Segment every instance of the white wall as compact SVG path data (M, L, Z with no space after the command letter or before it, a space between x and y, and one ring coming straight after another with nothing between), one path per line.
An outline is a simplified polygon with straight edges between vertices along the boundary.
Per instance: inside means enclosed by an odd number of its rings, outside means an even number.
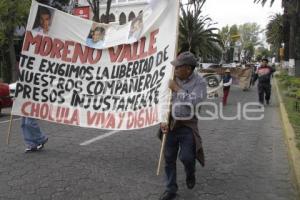
M126 22L128 22L128 20L130 12L134 12L135 16L137 16L140 11L146 9L144 8L148 5L147 0L113 0L113 2L111 8L111 13L115 15L116 22L120 23L119 22L119 18L121 13L122 13L123 11L126 16ZM80 6L87 6L89 5L87 1L88 0L78 0L79 7ZM105 14L106 7L107 6L103 5L101 6L100 7L100 15L99 17L100 19L102 15ZM90 18L92 19L93 18L93 14L91 10Z

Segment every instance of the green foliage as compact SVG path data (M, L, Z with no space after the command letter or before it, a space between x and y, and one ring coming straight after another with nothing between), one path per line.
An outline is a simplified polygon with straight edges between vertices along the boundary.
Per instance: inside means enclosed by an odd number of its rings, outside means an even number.
M280 84L284 89L286 92L287 96L294 98L299 98L300 90L300 78L289 76L285 73L281 74L276 76Z
M10 0L12 1L4 0L0 0L0 45L7 44L11 41L13 36L14 30L16 26L25 26L27 19L31 1L29 0L22 0L21 2L16 0Z
M270 15L270 20L268 24L267 25L266 30L267 41L270 45L271 44L278 49L281 47L281 43L283 42L284 33L283 32L283 16L279 13L278 13L271 16Z
M218 29L210 26L212 21L209 17L200 15L202 14L201 10L203 5L205 1L199 1L193 1L185 5L181 4L181 16L179 24L179 51L190 51L203 58L214 57L220 57L223 44L219 35L219 34L215 33Z
M222 28L219 32L220 37L224 47L223 55L223 59L226 63L233 62L233 57L235 42L237 42L239 39L239 34L237 25L233 25L229 27L228 25L224 27L222 27Z
M277 55L279 54L279 50L281 47L281 43L282 43L284 38L283 23L283 16L280 14L278 13L270 17L271 18L266 28L266 33L267 41L271 46L272 51L276 53Z
M254 0L254 3L260 3L264 6L268 1L269 0ZM272 6L275 1L276 0L270 0L269 3L270 1L270 6Z
M299 88L300 90L300 79L299 78L295 78L295 77L290 80L291 81L291 85L296 88Z
M299 89L296 93L296 98L299 99L300 99L300 91Z
M246 23L244 24L239 26L238 29L240 37L241 47L241 49L245 51L245 57L249 59L253 57L254 55L255 50L255 46L262 44L259 38L259 35L262 31L260 27L257 23Z
M300 102L300 89L299 87L300 79L295 77L288 76L287 73L281 73L280 75L276 76L279 82L279 87L282 94L284 104L288 114L288 117L295 131L296 137L295 137L297 144L297 146L300 150L300 113L295 109L296 102Z
M246 60L249 60L254 56L255 52L255 46L256 46L262 43L261 42L259 38L259 35L262 31L257 23L246 23L239 26L233 24L230 28L228 25L222 28L219 34L221 38L225 48L224 57L226 57L225 61L227 61L227 62L231 60L233 56L233 48L236 46L240 46L240 51L243 51Z
M0 0L0 49L1 47L0 54L0 69L2 73L1 75L5 82L9 82L16 76L12 76L12 70L16 64L16 58L14 46L16 39L14 35L15 28L18 26L25 26L27 19L31 1L29 0L24 0L20 1L16 0Z
M258 60L258 61L262 59L263 58L267 58L271 56L272 54L268 49L262 46L258 46L260 47L256 48L255 52L256 60Z
M233 46L235 42L239 39L239 34L237 25L234 25L230 27L228 25L224 27L219 31L219 35L223 44L225 48L229 48Z

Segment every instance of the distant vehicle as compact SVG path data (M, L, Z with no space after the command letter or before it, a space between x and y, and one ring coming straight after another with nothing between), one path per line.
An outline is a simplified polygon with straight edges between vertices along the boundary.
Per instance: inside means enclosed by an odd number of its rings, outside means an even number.
M215 68L220 67L220 65L215 63L198 63L200 68L204 69L211 68Z
M9 84L4 83L0 83L0 115L3 108L11 107L13 103L13 98L14 97L10 96L10 89Z
M234 68L241 65L239 64L241 63L224 63L226 64L222 64L222 67L230 68Z

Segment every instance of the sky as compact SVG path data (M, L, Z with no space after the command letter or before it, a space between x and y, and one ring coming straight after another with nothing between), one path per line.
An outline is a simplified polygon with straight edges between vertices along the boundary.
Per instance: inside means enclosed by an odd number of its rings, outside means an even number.
M272 7L270 7L268 1L263 8L261 4L254 4L252 0L206 0L206 2L202 9L204 15L208 15L213 21L218 23L214 26L218 28L225 27L223 26L236 24L238 25L243 24L249 22L255 22L259 24L264 29L269 20L269 16L273 15L278 12L283 13L281 6L281 0L276 0Z

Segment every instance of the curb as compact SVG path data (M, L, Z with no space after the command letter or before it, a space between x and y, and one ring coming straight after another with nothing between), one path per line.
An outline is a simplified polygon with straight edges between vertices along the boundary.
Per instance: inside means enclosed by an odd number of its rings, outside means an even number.
M280 93L276 77L274 80L277 95L280 107L279 106L281 116L282 126L283 124L285 143L286 141L287 146L289 161L291 167L292 177L298 196L298 198L296 199L300 200L300 152L296 145L295 138L295 133L293 128L289 121L287 112L283 103L281 94Z

